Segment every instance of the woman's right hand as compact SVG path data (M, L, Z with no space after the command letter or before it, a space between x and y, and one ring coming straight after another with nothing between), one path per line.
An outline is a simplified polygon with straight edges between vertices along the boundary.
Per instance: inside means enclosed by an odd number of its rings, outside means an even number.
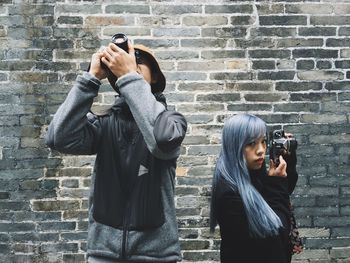
M100 80L101 80L107 77L107 73L106 72L102 67L101 62L102 64L101 59L103 56L104 47L101 47L97 52L92 55L89 72L91 74Z
M279 159L280 163L276 168L273 160L270 160L268 174L268 176L274 176L285 177L287 176L286 167L287 169L287 164L286 162L280 154Z

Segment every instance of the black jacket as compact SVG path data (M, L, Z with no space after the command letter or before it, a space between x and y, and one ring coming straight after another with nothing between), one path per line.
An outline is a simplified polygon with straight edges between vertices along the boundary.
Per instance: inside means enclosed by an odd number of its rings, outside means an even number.
M215 199L216 205L216 219L220 227L221 241L220 255L222 263L287 263L291 261L289 240L290 222L290 202L289 195L293 190L295 186L297 175L295 168L295 155L292 160L288 160L290 165L287 170L289 178L267 176L265 168L255 172L250 173L252 183L261 194L265 200L279 217L283 225L279 231L279 235L266 238L254 238L249 235L248 222L240 195L232 190L223 179L219 180L216 186L216 195Z

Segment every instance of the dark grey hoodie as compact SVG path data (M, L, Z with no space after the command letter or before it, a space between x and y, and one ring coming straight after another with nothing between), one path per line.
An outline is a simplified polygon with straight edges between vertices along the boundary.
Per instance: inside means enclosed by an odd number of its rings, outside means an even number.
M127 226L120 228L110 226L96 221L93 216L94 184L96 177L100 176L97 171L96 164L92 178L92 185L90 193L88 243L87 252L89 256L102 256L121 261L166 262L181 260L174 201L174 181L176 165L176 160L180 152L180 145L185 135L187 126L186 122L182 115L175 112L167 111L164 105L155 98L148 83L138 73L130 73L120 78L117 82L121 95L125 100L140 131L150 154L159 161L164 160L164 165L160 166L161 179L160 188L162 206L164 217L164 222L161 226L147 229L131 229ZM68 95L65 101L59 108L48 128L46 139L48 146L61 152L73 154L99 154L98 145L105 139L101 130L102 126L99 117L89 115L89 111L94 99L97 95L101 82L87 72L77 78L76 83Z

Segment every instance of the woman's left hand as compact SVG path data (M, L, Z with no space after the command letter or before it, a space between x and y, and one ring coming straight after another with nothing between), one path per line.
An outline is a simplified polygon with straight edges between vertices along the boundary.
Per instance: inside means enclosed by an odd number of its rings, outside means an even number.
M269 168L268 172L268 176L273 176L286 177L287 175L287 174L286 170L287 166L286 162L280 154L279 159L280 163L276 168L273 161L274 160L270 160Z

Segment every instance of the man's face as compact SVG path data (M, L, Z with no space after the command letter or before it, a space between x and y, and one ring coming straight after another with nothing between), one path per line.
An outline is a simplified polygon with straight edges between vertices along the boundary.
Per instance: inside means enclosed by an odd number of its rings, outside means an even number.
M151 71L150 67L146 64L138 64L137 67L137 72L143 76L146 81L150 84L151 84L152 78Z

